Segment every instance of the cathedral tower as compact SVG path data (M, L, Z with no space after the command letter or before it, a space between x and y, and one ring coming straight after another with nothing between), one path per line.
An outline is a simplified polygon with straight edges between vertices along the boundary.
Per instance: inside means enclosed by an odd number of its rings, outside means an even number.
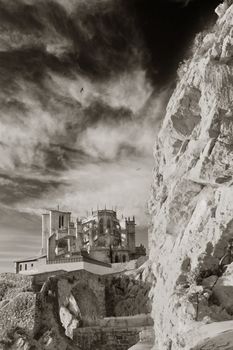
M128 248L130 253L134 253L135 251L135 243L136 239L135 232L135 226L136 226L135 222L135 218L134 215L132 221L129 217L125 219L125 223L127 238Z

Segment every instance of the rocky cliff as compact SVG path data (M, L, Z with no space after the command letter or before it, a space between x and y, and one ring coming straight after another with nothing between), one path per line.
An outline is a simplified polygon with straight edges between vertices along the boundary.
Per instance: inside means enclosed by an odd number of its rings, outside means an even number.
M154 149L155 161L154 174L150 207L152 218L152 226L150 232L150 257L154 278L151 294L153 298L153 317L155 321L156 349L163 350L190 349L197 346L206 324L223 321L233 320L233 286L230 269L233 270L231 266L226 271L226 264L231 262L231 240L233 236L233 6L229 0L216 9L218 20L215 26L207 32L198 35L195 41L191 58L182 64L178 72L179 81L167 107L166 115ZM213 345L207 349L215 349Z

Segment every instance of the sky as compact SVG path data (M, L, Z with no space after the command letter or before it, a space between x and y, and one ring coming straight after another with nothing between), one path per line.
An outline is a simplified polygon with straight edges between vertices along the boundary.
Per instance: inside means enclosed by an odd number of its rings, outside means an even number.
M214 9L220 1L213 0L23 0L0 0L0 235L0 271L12 271L12 260L37 254L40 248L41 236L41 214L45 208L55 208L59 205L62 210L71 210L74 216L84 216L94 208L117 208L119 216L136 216L137 230L137 242L147 244L147 227L149 220L147 208L153 165L152 148L166 109L166 104L176 83L176 71L179 65L188 55L195 34L216 20Z

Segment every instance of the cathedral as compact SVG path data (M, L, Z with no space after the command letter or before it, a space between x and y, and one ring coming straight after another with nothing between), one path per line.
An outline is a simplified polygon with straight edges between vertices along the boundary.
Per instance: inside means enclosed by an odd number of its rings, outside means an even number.
M120 221L117 217L116 211L107 209L92 211L91 215L81 219L72 217L71 212L63 211L59 210L48 210L42 214L42 245L40 253L40 257L21 260L16 262L16 272L28 271L35 269L35 265L50 264L64 264L86 260L94 262L97 264L104 264L125 263L131 260L134 260L146 255L146 249L141 245L137 247L135 243L135 217L131 218L125 218Z

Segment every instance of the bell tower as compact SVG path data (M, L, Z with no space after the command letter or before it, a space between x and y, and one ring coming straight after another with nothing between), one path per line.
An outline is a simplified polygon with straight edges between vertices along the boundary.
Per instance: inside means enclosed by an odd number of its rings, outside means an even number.
M135 218L134 215L132 221L129 216L127 220L127 218L125 218L125 224L127 236L127 242L128 248L131 254L135 252L135 239L136 241L135 232L135 226L136 226L135 222Z
M41 251L41 255L47 255L47 243L50 233L50 217L49 213L46 213L42 214L42 242Z

